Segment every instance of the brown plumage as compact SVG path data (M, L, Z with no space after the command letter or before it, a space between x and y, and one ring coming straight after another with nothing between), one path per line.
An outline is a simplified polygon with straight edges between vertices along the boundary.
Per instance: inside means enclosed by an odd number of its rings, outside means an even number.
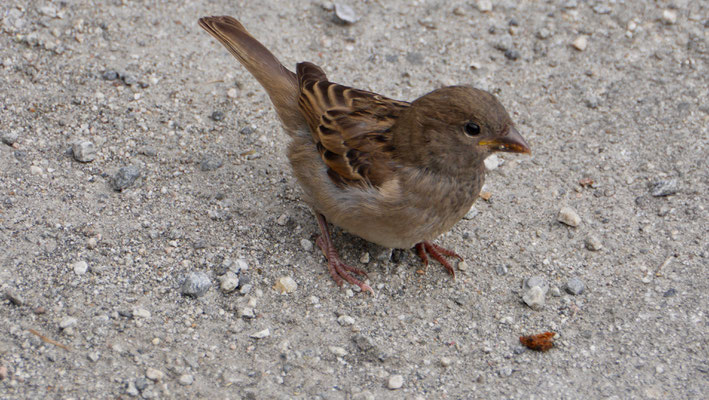
M309 61L298 64L294 73L287 69L237 21L230 17L207 17L199 20L199 25L221 42L256 78L266 90L286 131L293 139L288 148L288 156L295 175L304 191L305 199L316 214L322 235L317 242L328 260L328 268L334 280L341 285L343 279L370 292L369 286L353 277L350 273L365 275L364 271L344 264L340 259L330 237L327 221L367 240L386 247L409 248L415 246L427 265L426 253L442 263L452 275L454 270L443 256L461 256L429 242L452 227L470 208L480 192L485 177L484 158L496 151L529 153L529 147L516 130L504 107L488 92L465 86L447 87L433 91L410 103L387 98L378 94L329 82L324 72Z

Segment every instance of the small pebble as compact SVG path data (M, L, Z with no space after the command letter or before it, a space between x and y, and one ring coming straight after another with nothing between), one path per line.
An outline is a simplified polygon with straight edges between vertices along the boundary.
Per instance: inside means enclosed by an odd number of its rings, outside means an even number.
M464 272L468 270L469 267L467 263L463 260L462 260L460 261L459 261L457 266L459 270Z
M134 318L137 317L137 318L150 319L151 315L150 311L144 308L138 307L137 307L132 310L132 314Z
M72 265L72 268L75 274L80 275L84 275L88 270L88 266L87 262L82 260L77 262Z
M297 283L290 277L282 277L277 280L274 286L275 290L282 294L287 293L293 293L297 288Z
M662 14L662 22L667 25L671 25L676 23L677 19L677 13L675 10L665 9Z
M550 30L546 28L543 28L537 32L537 37L540 39L544 40L549 38L552 34Z
M572 227L576 227L580 225L581 221L580 217L575 210L570 207L564 207L560 209L557 220L562 223Z
M572 46L577 50L579 51L583 51L587 48L588 42L588 38L584 35L582 35L578 37L572 42Z
M178 380L178 383L183 386L187 386L191 385L194 381L194 377L192 375L188 374L184 374L180 376Z
M135 382L128 382L127 386L126 387L126 394L132 397L136 397L140 394L137 388L134 383Z
M145 376L149 379L153 381L159 381L163 379L165 374L161 371L157 369L150 367L145 371Z
M140 168L136 166L130 165L132 166L121 167L118 171L114 176L112 182L112 186L115 191L121 191L127 188L133 184L140 176Z
M356 320L352 317L348 315L342 315L337 318L338 325L339 324L342 326L349 326L354 324Z
M572 277L574 278L569 279L565 287L566 292L573 295L579 295L579 294L583 293L584 289L585 289L585 285L583 281L576 277Z
M536 275L528 278L524 280L522 288L525 290L531 289L533 287L537 287L541 288L543 293L546 294L549 289L549 285L544 277L540 275Z
M223 161L218 157L214 155L210 154L205 154L200 163L200 169L203 171L211 171L215 170L219 168L223 165Z
M485 159L484 161L485 167L489 170L493 170L497 168L502 164L502 160L495 154L493 154Z
M505 265L500 265L496 266L496 273L499 275L506 275L508 272L508 267Z
M72 145L72 150L73 156L76 160L80 162L87 163L93 161L96 157L96 149L93 143L89 141L80 141L82 142L77 142Z
M671 288L669 289L663 293L663 297L671 297L675 295L676 295L677 291L675 290L677 289Z
M544 292L540 287L534 286L525 292L522 299L529 307L537 311L542 309L545 303L545 299Z
M505 51L504 55L506 58L511 60L514 61L519 59L521 55L520 55L519 51L511 49Z
M266 329L251 334L250 337L256 339L263 339L269 336L270 336L270 331L267 327Z
M59 325L61 329L67 329L72 327L76 325L78 322L77 318L68 316L66 317L65 317L61 320Z
M8 132L3 132L0 136L0 140L5 144L9 146L10 146L14 145L17 141L19 137L19 136L16 132L12 132L6 131Z
M277 224L281 226L285 226L287 223L289 219L287 215L285 214L281 214L276 221Z
M346 354L347 356L347 350L342 347L336 346L329 346L329 349L335 356L340 357L344 357Z
M34 175L41 175L43 171L41 170L43 169L37 166L33 165L30 168L30 173Z
M604 4L597 4L593 6L593 11L598 14L608 14L611 12L611 8L608 5Z
M588 250L593 251L597 251L601 249L602 248L602 244L600 240L595 236L591 235L592 236L588 236L585 240L585 246Z
M218 121L222 121L224 118L224 113L220 111L215 111L210 115L211 119L218 122Z
M653 183L651 190L651 195L654 197L660 197L669 196L678 193L678 183L676 179L669 179L667 180L659 180Z
M181 294L194 297L199 297L205 294L210 288L212 284L211 279L203 272L199 271L197 272L192 272L188 274L181 286Z
M370 259L370 255L369 252L364 252L361 256L359 260L362 264L366 264L369 263Z
M97 362L100 358L100 354L97 352L89 352L87 356L88 359L93 362Z
M237 96L237 89L235 88L231 88L227 90L227 94L226 94L228 98L236 98Z
M552 286L549 292L553 297L559 297L561 296L561 292L559 288L555 286Z
M442 357L440 360L441 365L446 368L452 365L453 361L453 360L447 357Z
M359 19L353 8L345 4L335 3L334 7L335 17L336 21L342 24L352 24L356 23Z
M308 252L312 251L313 247L313 243L309 240L304 238L300 240L301 247L302 247L304 251Z
M398 375L393 375L389 377L388 384L388 388L391 390L395 390L399 389L403 386L404 380L403 376L396 374Z
M105 80L111 81L115 80L119 78L119 73L113 70L108 70L103 73L102 78Z
M477 0L476 3L476 8L481 12L488 12L492 11L493 6L491 0Z
M472 220L479 212L475 206L473 205L469 211L467 212L463 218L467 220Z
M228 293L232 292L238 287L239 283L239 278L233 271L228 271L219 278L220 282L220 288L223 292Z
M248 319L252 319L256 317L255 312L253 308L249 307L240 308L237 314L239 318Z

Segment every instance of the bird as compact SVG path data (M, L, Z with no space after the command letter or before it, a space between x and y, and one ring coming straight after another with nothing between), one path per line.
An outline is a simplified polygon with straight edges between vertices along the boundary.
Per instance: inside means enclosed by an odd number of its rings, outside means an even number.
M290 138L287 154L293 173L303 192L303 199L315 214L320 230L316 243L326 257L329 274L339 287L345 281L373 295L373 290L361 277L367 278L366 271L343 262L332 240L329 224L386 248L415 249L426 268L429 256L441 263L454 278L454 270L446 257L463 258L455 252L433 243L434 239L451 229L469 210L481 191L486 171L484 160L494 152L531 153L530 146L519 133L505 108L492 93L466 85L450 86L436 89L410 102L391 99L380 94L331 82L321 68L310 62L298 62L294 72L287 68L237 20L229 16L200 17L198 24L222 44L254 77L266 91L286 133Z

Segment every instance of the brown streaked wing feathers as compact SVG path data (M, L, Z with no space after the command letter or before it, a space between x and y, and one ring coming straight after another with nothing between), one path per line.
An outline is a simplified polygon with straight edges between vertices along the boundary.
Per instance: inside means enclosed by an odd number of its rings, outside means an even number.
M359 90L329 82L324 72L317 66L308 62L297 64L296 72L300 88L298 104L310 128L324 163L329 167L328 173L332 180L339 185L365 185L379 187L388 179L392 172L389 162L391 158L391 129L402 111L410 105L406 102L393 100L371 92Z

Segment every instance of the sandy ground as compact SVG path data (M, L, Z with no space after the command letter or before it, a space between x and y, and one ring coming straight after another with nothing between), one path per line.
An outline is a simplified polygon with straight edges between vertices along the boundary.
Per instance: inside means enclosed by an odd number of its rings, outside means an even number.
M324 2L220 1L175 2L114 0L108 2L4 0L0 6L0 281L0 398L298 398L347 399L390 398L706 398L709 393L708 246L709 138L708 2L699 1L500 1L487 12L485 1L350 1L360 20L348 26L334 22L332 5ZM455 280L435 263L419 275L420 263L411 250L391 252L337 230L334 239L345 261L368 270L376 298L332 283L314 241L319 230L292 177L284 153L287 140L263 91L221 46L197 26L198 16L234 15L289 66L308 59L324 67L331 80L409 101L443 84L471 84L497 93L533 149L532 157L503 155L491 167L485 189L492 195L438 241L467 258ZM555 347L544 354L520 347L519 335L556 331ZM213 285L201 297L186 296L181 284L189 274L198 274ZM546 294L535 310L523 302L522 282L531 277ZM557 214L567 205L581 218L576 228L559 223ZM280 294L273 286L284 276L298 284L292 293ZM117 192L119 169L140 175Z

